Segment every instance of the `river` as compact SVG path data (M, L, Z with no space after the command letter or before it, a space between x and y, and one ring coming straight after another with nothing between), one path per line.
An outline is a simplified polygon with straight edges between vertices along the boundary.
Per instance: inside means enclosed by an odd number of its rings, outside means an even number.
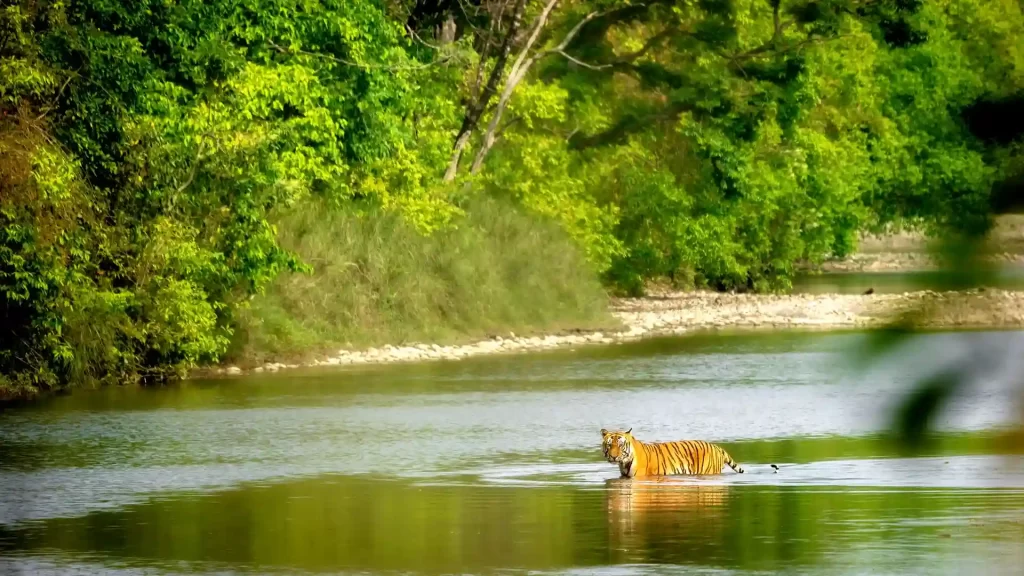
M1024 458L999 432L1016 422L1016 383L1022 363L995 363L935 421L939 432L921 453L907 454L885 438L894 407L915 376L975 344L1009 357L1024 348L1024 332L985 332L928 334L869 370L853 361L865 338L861 333L789 333L699 335L552 352L423 364L311 370L203 381L156 389L118 388L84 391L0 412L0 574L295 574L354 573L719 574L1020 574L1024 565ZM616 467L601 460L600 428L628 428L647 441L696 438L721 442L748 473L642 482L618 480Z
M930 270L916 271L896 270L888 271L807 273L798 275L793 280L792 292L796 294L861 294L869 290L882 294L888 294L939 288L946 282L952 279L978 282L980 279L954 275L942 270ZM1024 266L1017 264L1005 264L990 272L983 282L986 287L1010 290L1024 290Z

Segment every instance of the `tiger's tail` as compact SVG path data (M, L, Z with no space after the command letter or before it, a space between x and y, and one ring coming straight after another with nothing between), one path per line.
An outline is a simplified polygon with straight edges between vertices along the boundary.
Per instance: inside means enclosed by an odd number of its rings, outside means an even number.
M725 456L724 460L727 465L731 468L738 473L744 473L744 469L736 462L732 458L728 453L723 450L724 456Z

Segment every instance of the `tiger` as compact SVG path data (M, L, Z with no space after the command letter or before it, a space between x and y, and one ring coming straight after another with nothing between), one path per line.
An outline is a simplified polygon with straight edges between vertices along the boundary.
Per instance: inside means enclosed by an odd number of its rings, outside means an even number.
M627 478L672 475L708 475L721 474L724 466L727 465L738 473L744 473L743 468L737 464L722 447L705 441L695 440L687 440L657 443L641 441L632 436L630 427L626 432L601 429L603 450L606 461L618 464L622 477Z

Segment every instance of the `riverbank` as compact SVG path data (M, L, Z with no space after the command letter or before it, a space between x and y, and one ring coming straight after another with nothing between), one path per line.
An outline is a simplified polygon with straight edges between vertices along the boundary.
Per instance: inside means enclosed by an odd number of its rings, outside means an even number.
M919 232L897 232L884 235L863 235L858 239L858 251L843 259L825 262L818 268L823 272L908 272L938 270L941 266L930 251L930 240ZM985 246L984 260L993 265L1024 265L1024 215L1001 215L996 219Z
M644 338L704 330L809 329L836 330L875 327L912 312L915 325L929 329L1024 329L1024 291L983 289L961 292L914 291L901 293L849 294L828 293L779 295L684 292L653 288L642 298L614 298L607 304L612 318L604 321L604 300L598 305L597 284L582 285L587 275L556 257L564 251L550 248L554 243L548 239L515 252L534 255L549 247L543 258L530 258L531 265L544 261L544 277L562 281L539 293L536 287L545 283L532 282L528 292L504 298L510 304L500 317L481 323L479 318L462 318L461 325L507 326L524 311L561 310L562 319L536 318L519 325L567 327L561 330L504 332L494 329L482 340L442 329L451 321L451 313L413 318L417 323L411 339L404 330L411 318L394 318L389 322L359 317L349 310L375 310L367 299L354 305L339 305L333 301L355 290L347 273L331 281L291 277L280 281L276 302L299 301L270 314L264 308L258 316L264 323L269 318L299 319L317 328L290 328L287 333L307 350L324 349L323 342L350 339L344 327L380 324L388 328L377 335L390 345L371 347L352 338L352 346L339 346L328 353L296 355L263 343L263 348L279 354L277 358L241 353L248 361L197 370L193 375L238 375L313 366L335 366L437 360L453 361L486 354L514 353L623 342ZM929 240L918 232L897 232L882 236L862 235L858 252L841 261L827 262L820 268L826 272L915 272L939 268L929 252ZM1024 215L999 216L988 241L987 258L994 263L1024 263ZM315 250L308 248L309 240L296 240L294 248L314 259L327 262L353 250L338 250L345 238L315 241ZM425 273L420 272L398 288L391 279L387 287L413 301L429 299L421 286ZM501 290L477 290L479 278L461 284L473 289L448 298L456 309L483 310L489 306L465 307L465 300L480 291L492 298ZM490 254L507 253L506 244L484 252L476 269L485 269ZM557 304L576 291L587 296L567 307ZM367 295L381 292L379 281L363 287ZM514 237L517 245L533 234L520 234ZM326 228L335 231L347 229L341 222ZM310 337L296 340L294 334L307 332ZM414 254L413 260L419 262L429 255ZM332 314L335 309L346 311L345 315ZM304 306L305 301L317 302L317 306ZM567 270L566 274L554 274L551 270ZM435 307L421 304L426 311Z
M873 272L915 272L939 270L943 267L931 254L925 251L906 251L904 252L860 252L842 260L824 262L818 268L821 272L832 273ZM985 255L984 262L994 266L1024 266L1024 254L1013 252L998 252Z
M743 329L854 329L877 326L913 311L915 325L922 328L998 329L1024 328L1024 291L979 289L962 292L921 291L898 294L843 295L835 294L764 295L703 292L659 292L640 298L618 298L611 301L611 312L621 325L620 329L599 331L565 331L556 334L530 335L505 334L459 345L444 346L430 343L404 343L364 349L343 349L299 363L269 362L252 367L227 366L199 371L194 376L225 375L270 372L302 367L355 365L419 361L454 361L487 354L512 353L625 342L648 337L679 334L702 330Z

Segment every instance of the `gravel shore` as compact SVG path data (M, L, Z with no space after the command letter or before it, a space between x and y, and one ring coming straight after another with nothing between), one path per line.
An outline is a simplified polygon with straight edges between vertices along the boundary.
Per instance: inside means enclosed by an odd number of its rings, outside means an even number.
M832 294L768 295L697 292L669 292L642 298L624 298L613 300L612 311L624 326L623 330L524 337L512 333L462 345L450 346L422 343L391 345L363 350L339 350L334 354L303 364L268 363L248 370L230 366L203 371L207 374L229 375L268 372L311 366L338 366L434 360L454 361L486 354L525 352L586 345L610 344L654 336L678 334L699 330L734 329L859 329L878 325L913 310L916 324L924 328L999 329L1024 328L1024 292L988 289L963 292L944 292L924 291L899 294L848 295Z
M840 260L825 262L819 269L824 272L903 272L935 270L940 266L929 249L932 243L920 232L900 232L876 236L868 234L862 235L858 242L858 252ZM1024 214L998 216L986 240L984 260L991 265L1024 265Z
M613 299L610 308L623 327L616 331L564 333L525 337L511 333L461 345L445 346L428 343L410 343L358 350L343 349L302 364L272 362L244 370L236 365L198 370L195 375L235 375L312 366L336 366L436 360L453 361L486 354L511 353L624 342L647 337L685 333L699 330L816 329L828 330L861 329L876 326L903 316L911 318L916 327L938 329L1024 329L1024 290L979 289L959 292L916 291L897 294L805 294L781 295L735 294L712 292L651 292L647 297ZM841 261L828 262L820 268L826 272L907 272L936 269L937 264L929 253L927 239L916 231L878 236L864 235L860 240L860 251ZM995 265L1024 264L1024 214L999 217L990 236L988 260Z

